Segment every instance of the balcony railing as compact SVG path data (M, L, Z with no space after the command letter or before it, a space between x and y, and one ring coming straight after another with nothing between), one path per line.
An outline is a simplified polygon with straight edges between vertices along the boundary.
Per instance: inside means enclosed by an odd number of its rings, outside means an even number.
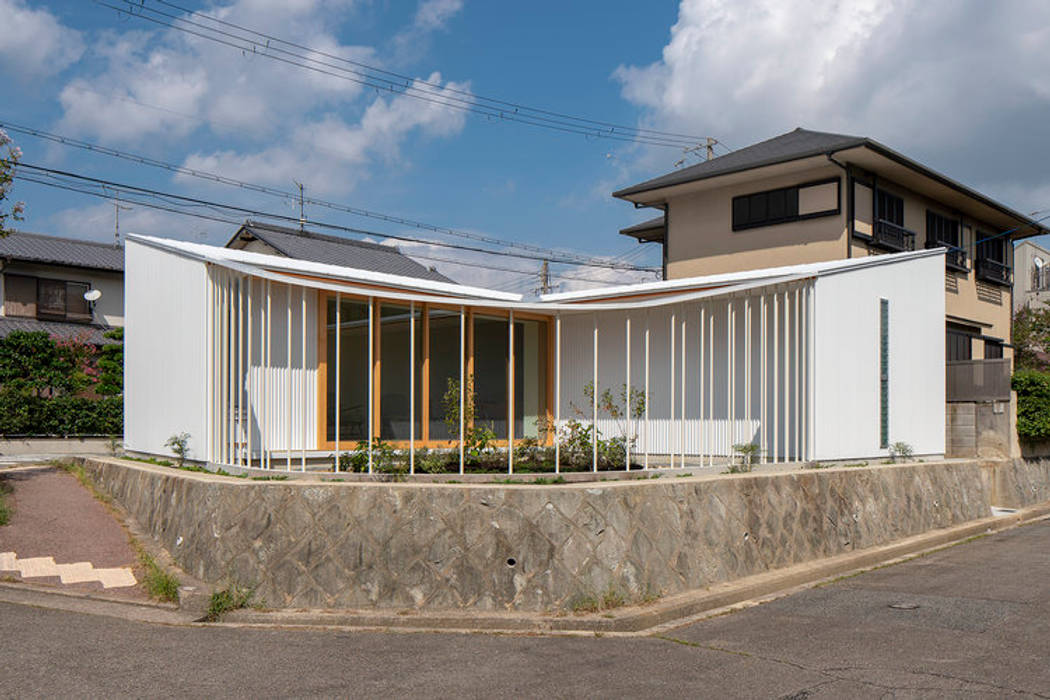
M945 259L947 268L963 272L969 271L968 262L968 256L966 250L958 247L952 243L931 240L927 240L926 248L933 248L942 247L946 248Z
M1000 262L983 258L977 258L975 262L975 268L977 279L992 283L1006 286L1010 286L1012 282L1012 271L1010 266Z
M946 393L948 402L979 402L1006 401L1010 399L1011 385L1011 358L1006 358L980 360L948 361L946 368Z
M876 223L874 233L873 242L885 248L896 251L913 251L915 246L915 233L887 220L879 219Z

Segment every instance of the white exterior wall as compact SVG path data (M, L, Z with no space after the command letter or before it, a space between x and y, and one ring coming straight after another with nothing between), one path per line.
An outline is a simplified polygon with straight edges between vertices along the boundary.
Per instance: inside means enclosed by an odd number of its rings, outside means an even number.
M128 450L154 454L172 454L164 444L173 434L189 432L189 456L194 459L204 459L207 436L207 358L209 352L206 333L207 318L205 298L207 275L205 264L151 248L130 240L125 245L126 331L124 345L125 378L124 385L124 440Z
M266 337L262 326L266 308L266 283L255 279L252 290L252 358L250 371L252 444L253 453L258 454L264 443L267 450L311 450L317 449L317 398L318 360L317 291L312 289L305 289L306 309L306 359L304 365L302 351L302 288L276 284L270 284L272 321L270 332L270 358L267 364L263 355ZM291 306L291 335L289 344L288 317L289 289Z
M824 460L886 456L887 450L880 447L879 332L880 298L889 299L889 444L899 441L910 443L916 454L944 454L945 419L944 264L943 256L930 256L820 277L816 281L814 332L814 458Z

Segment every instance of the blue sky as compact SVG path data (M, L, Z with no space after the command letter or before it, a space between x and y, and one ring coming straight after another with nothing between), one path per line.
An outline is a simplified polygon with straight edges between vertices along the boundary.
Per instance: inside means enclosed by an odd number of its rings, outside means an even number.
M685 0L678 2L480 2L476 0L214 0L171 0L274 35L447 86L575 115L715 137L736 148L799 127L869 135L1025 212L1050 208L1050 180L1043 168L1050 150L1050 58L1050 6L1036 0L988 3L971 0L782 3L771 0ZM477 117L365 90L180 34L82 0L0 0L0 79L8 86L0 119L284 189L301 180L309 195L519 242L659 265L659 252L616 235L618 229L654 214L610 198L611 190L671 170L681 151L568 135ZM26 162L294 215L296 204L15 135ZM112 238L113 206L89 197L21 183L14 194L29 205L23 229L106 240ZM138 208L122 213L122 230L219 243L232 233L231 227ZM486 264L535 271L535 262L470 256L470 266L437 264L455 278L527 291L536 279L484 270ZM406 228L322 210L307 213L325 221L401 234ZM624 274L556 267L557 272L619 280ZM405 245L406 252L455 258L455 251Z

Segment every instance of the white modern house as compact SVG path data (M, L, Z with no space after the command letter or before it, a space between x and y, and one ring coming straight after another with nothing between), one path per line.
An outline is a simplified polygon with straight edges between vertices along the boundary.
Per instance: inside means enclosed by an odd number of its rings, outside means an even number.
M724 462L738 444L755 443L766 462L880 458L894 442L907 442L917 455L943 455L945 448L944 252L941 248L543 296L537 300L465 285L130 234L126 240L125 443L132 452L166 454L165 442L173 433L189 433L191 457L211 465L266 469L332 468L341 453L379 440L406 451L413 469L417 450L440 448L463 454L464 420L457 430L446 421L450 392L458 390L462 418L466 387L473 387L474 419L492 426L511 472L519 445L552 439L541 427L548 420L561 427L572 417L604 435L632 437L626 464L651 468ZM619 420L602 413L595 395L609 388L614 395L641 394L645 409Z

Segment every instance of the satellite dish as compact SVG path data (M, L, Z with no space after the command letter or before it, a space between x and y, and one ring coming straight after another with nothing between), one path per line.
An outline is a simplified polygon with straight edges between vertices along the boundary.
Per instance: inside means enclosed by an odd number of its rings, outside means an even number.
M83 297L86 301L92 302L96 301L101 298L102 294L101 290L97 289L91 289L84 293Z
M1034 260L1034 264L1036 268L1042 268L1044 264L1044 261L1039 257L1035 257Z

